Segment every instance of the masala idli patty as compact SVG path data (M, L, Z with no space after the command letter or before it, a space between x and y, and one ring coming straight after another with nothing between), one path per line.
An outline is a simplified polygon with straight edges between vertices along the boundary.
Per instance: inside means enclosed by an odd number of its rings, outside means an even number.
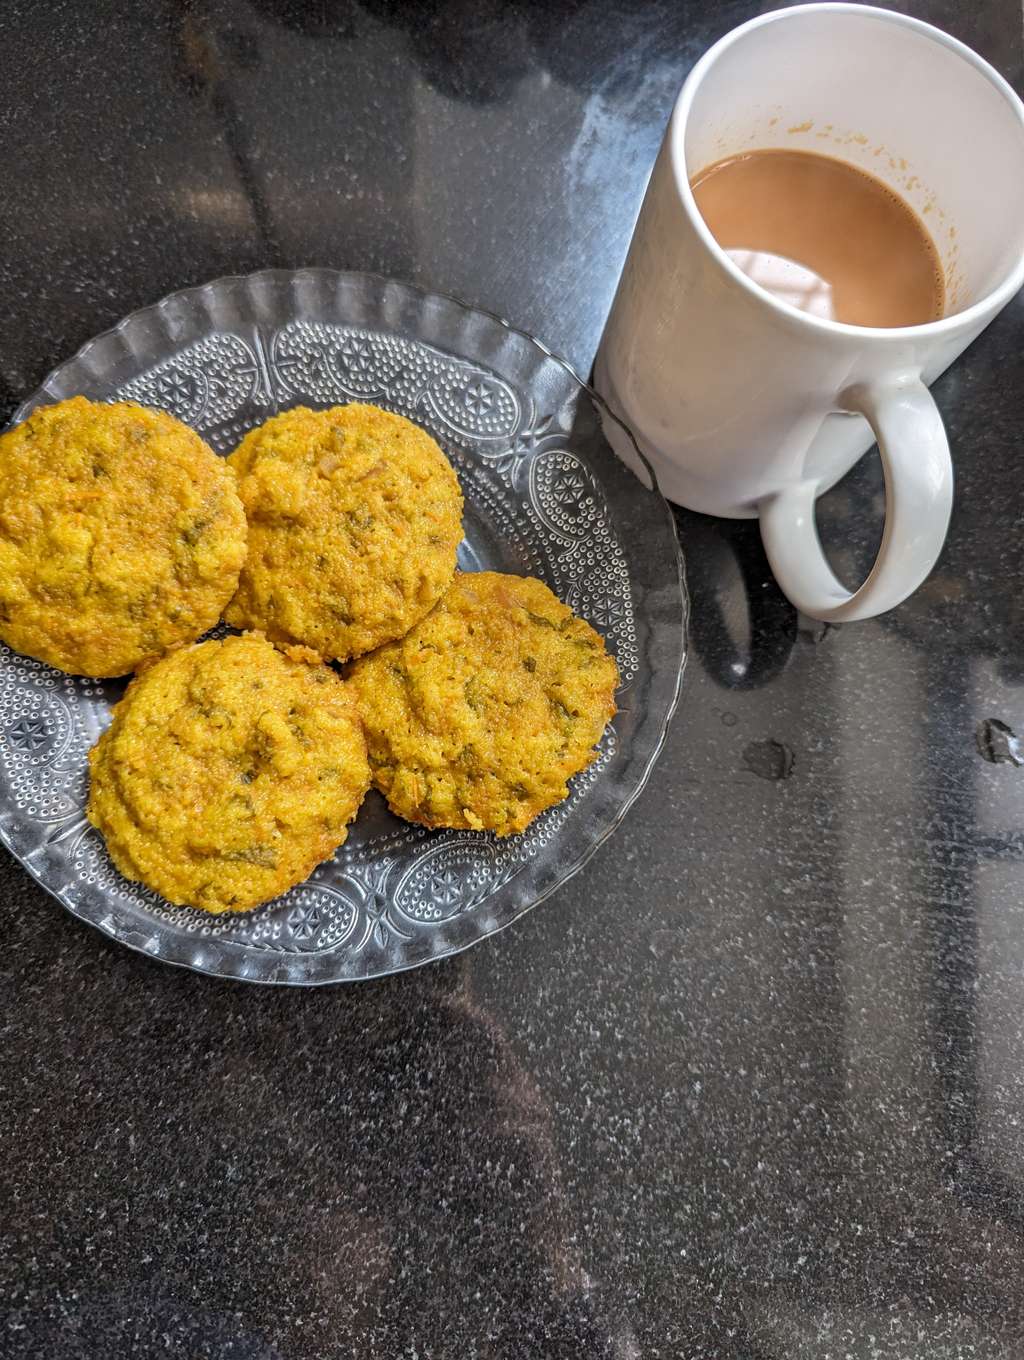
M240 628L258 628L274 641L306 645L328 660L347 660L403 635L432 608L452 580L462 528L463 499L456 474L435 441L414 423L370 405L354 403L319 411L299 407L284 412L248 434L229 458L249 523L249 549L236 594L225 615L228 622Z
M253 634L203 642L163 657L134 679L114 711L113 721L89 755L91 779L87 816L103 834L114 863L126 878L140 881L175 905L192 905L212 913L248 911L302 881L342 843L370 784L365 742L357 708L343 680L301 648L287 656L262 637Z
M618 671L600 636L538 580L489 572L459 574L435 609L405 637L352 664L350 676L364 722L374 782L395 814L426 826L492 830L502 836L522 831L537 814L568 796L568 780L594 761L596 746L614 712Z
M214 625L234 592L246 550L246 521L232 472L195 432L167 413L127 403L104 404L76 397L33 412L23 423L0 436L0 638L12 648L70 673L107 677L129 673L148 658L194 640Z

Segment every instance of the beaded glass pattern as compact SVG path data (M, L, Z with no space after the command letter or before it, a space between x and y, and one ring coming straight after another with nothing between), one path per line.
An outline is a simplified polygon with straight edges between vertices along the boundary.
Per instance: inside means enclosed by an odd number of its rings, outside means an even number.
M251 913L216 917L173 906L120 876L84 815L88 750L105 726L125 683L67 676L0 646L0 840L76 916L152 957L215 974L269 983L315 984L380 976L451 954L505 927L569 878L616 826L647 779L675 705L685 653L685 595L672 516L664 500L617 460L604 438L601 421L614 419L571 370L536 341L482 311L375 276L306 270L269 271L178 293L129 317L60 366L16 415L80 392L94 399L130 399L173 412L223 455L250 429L287 406L369 401L413 419L436 438L458 471L467 504L460 567L537 575L605 636L620 668L619 710L591 767L573 781L569 800L541 815L521 836L500 840L487 833L433 832L401 822L371 792L343 847L302 885Z

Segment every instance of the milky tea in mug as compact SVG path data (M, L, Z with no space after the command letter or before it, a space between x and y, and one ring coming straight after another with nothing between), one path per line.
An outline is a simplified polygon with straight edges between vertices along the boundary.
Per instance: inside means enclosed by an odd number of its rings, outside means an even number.
M941 258L923 222L894 190L864 170L830 156L804 150L764 149L725 158L700 171L690 182L696 205L717 241L748 276L779 299L806 312L848 324L875 327L912 326L934 321L943 316L945 285Z

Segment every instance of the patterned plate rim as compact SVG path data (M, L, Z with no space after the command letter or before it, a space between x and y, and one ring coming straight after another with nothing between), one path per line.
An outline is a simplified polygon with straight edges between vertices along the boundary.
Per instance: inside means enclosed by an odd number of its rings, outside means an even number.
M297 282L310 277L341 282L362 280L386 289L396 289L416 297L424 307L435 303L458 309L469 320L478 316L523 340L560 367L603 415L623 431L650 479L649 493L661 503L674 553L680 608L680 660L659 733L631 791L624 798L615 815L560 874L557 881L538 891L535 897L506 920L492 924L471 939L449 945L428 957L403 961L350 977L303 977L263 976L226 970L199 951L155 954L117 931L90 903L72 904L64 900L37 869L16 851L0 818L0 841L15 860L71 915L118 944L149 959L206 976L275 987L314 987L373 981L454 956L506 930L576 876L617 829L646 786L667 739L668 729L678 706L689 650L689 624L690 604L684 560L674 513L660 491L655 473L630 430L595 389L581 378L573 366L530 332L511 324L503 316L439 290L430 290L371 271L344 271L315 266L295 269L270 268L247 274L225 275L201 284L172 292L129 313L115 325L89 339L68 358L53 367L32 394L19 405L5 429L20 423L44 398L53 398L61 374L74 365L86 363L92 351L117 341L155 314L166 314L222 289Z

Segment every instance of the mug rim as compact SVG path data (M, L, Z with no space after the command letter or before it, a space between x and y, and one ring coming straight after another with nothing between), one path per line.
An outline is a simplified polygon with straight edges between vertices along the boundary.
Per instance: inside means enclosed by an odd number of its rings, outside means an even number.
M936 26L883 7L851 3L840 0L826 0L822 3L792 5L754 17L726 33L702 54L686 78L671 115L668 134L670 160L678 194L689 219L714 262L728 278L786 322L811 329L823 335L898 341L922 338L938 338L982 322L1001 307L1024 285L1024 248L1020 252L1016 263L998 284L964 310L929 322L899 327L862 326L815 316L775 297L738 267L712 234L698 208L686 169L685 132L694 99L711 66L735 43L754 30L781 21L791 21L807 15L829 14L873 17L916 31L920 36L949 49L983 75L1011 107L1024 138L1024 104L1008 81L971 47Z

